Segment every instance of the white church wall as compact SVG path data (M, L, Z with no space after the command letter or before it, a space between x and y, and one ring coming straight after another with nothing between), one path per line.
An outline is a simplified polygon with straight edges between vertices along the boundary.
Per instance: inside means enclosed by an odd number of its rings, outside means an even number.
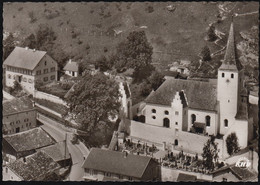
M174 132L172 129L163 127L155 126L150 124L138 122L131 120L130 132L130 136L140 138L148 141L162 144L164 142L169 143L173 143L174 141Z
M191 115L193 114L196 115L196 122L198 122L205 123L205 126L206 124L206 116L210 116L210 126L206 126L206 127L206 132L210 135L216 135L217 133L218 119L217 112L213 112L200 110L189 109L188 112L188 132L191 129L192 125Z
M168 118L170 121L170 128L173 128L175 123L174 124L172 117L173 119L174 114L171 107L169 106L158 105L146 104L145 111L145 117L146 121L145 122L150 124L152 125L159 126L163 127L163 120L164 118ZM169 113L167 116L165 113L165 111L168 111ZM152 110L155 109L156 111L156 113L153 113ZM153 119L153 116L155 116L155 119Z

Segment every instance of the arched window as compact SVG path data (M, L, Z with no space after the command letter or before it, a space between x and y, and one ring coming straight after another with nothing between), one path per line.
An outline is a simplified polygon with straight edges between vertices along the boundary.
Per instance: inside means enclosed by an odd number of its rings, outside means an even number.
M231 77L232 78L234 78L234 74L232 72Z
M226 74L222 73L222 77L225 77L225 75Z
M156 110L154 109L152 109L152 113L156 113Z
M192 114L191 117L191 121L193 125L196 120L196 115Z
M167 110L163 113L165 113L165 115L169 115L169 112Z
M163 121L163 127L169 128L170 120L168 118L164 118Z
M226 118L224 121L224 126L227 127L228 127L228 120Z
M206 126L210 127L210 116L207 115L206 118Z
M178 140L176 138L174 142L175 146L178 146Z

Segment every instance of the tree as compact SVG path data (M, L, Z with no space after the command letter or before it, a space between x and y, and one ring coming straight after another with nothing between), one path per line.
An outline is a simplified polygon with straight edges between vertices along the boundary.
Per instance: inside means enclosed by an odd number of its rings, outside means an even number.
M149 83L150 83L152 88L153 88L154 92L164 81L164 77L163 74L159 72L156 70L157 71L153 71L151 75L148 79Z
M202 156L203 158L203 163L206 168L210 170L213 170L218 159L218 154L217 143L215 143L215 138L214 136L210 136L212 137L204 144Z
M211 42L215 41L217 39L217 35L215 33L215 26L214 28L213 24L211 24L210 27L209 27L207 32L208 40Z
M237 135L236 137L236 133L232 132L234 133L231 133L231 134L227 136L226 142L227 150L228 154L231 155L239 151L238 140Z
M37 42L36 38L34 34L31 34L27 37L26 37L22 44L22 47L28 47L33 49L37 48Z
M137 78L143 78L144 76L139 74L142 74L150 74L146 72L147 73L142 73L145 69L151 65L152 59L153 49L147 39L144 31L134 31L129 34L129 35L126 40L119 44L117 48L117 54L116 65L115 65L117 69L120 68L126 67L135 69L134 77Z
M109 116L113 117L118 115L120 105L119 98L120 97L118 84L108 77L102 73L98 73L94 75L88 74L90 73L85 73L80 79L79 83L74 86L74 91L66 98L69 108L69 114L73 115L73 117L80 125L80 129L81 129L89 134L86 137L86 141L91 140L99 140L101 136L96 133L104 132L104 128L112 126L109 120Z
M202 57L202 61L210 61L211 60L211 56L209 47L208 46L204 46L202 49L201 53L200 54L201 59Z
M112 66L109 59L107 59L103 54L101 57L97 59L94 63L95 67L95 68L99 69L97 68L101 69L99 70L103 72L108 70L112 68Z
M5 40L3 40L3 60L5 60L10 54L14 49L15 47L15 39L12 33L11 32Z

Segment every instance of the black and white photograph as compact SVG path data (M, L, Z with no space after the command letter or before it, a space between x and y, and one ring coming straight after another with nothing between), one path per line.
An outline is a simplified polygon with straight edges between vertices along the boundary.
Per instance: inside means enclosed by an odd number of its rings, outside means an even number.
M3 2L2 81L2 181L51 181L170 182L258 182L259 98L259 1L145 1L49 2L18 2Z

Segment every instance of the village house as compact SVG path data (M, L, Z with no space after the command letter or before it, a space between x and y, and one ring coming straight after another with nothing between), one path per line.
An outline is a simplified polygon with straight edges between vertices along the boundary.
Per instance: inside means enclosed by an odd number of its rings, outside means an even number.
M233 23L231 23L225 56L221 66L219 67L218 72L217 83L209 82L168 78L157 90L152 92L145 100L145 106L141 111L145 117L145 123L141 123L136 121L131 120L130 133L130 137L133 142L143 141L150 145L154 144L158 147L165 150L182 151L192 154L197 154L201 155L203 151L203 147L211 135L216 137L215 142L218 143L219 159L224 159L229 156L226 150L226 138L230 133L235 132L238 138L239 147L242 149L248 146L248 142L253 138L253 125L248 123L248 93L244 86L244 71L243 67L239 61L236 52L236 45L234 35Z
M83 178L87 181L151 181L155 180L159 178L159 167L156 161L150 157L130 154L126 152L119 152L115 151L96 148L92 148L89 154L84 162L82 166L84 169L84 174Z
M67 63L63 69L64 70L66 75L68 75L72 77L78 77L79 75L79 67L78 63L73 61L70 59Z
M172 63L170 66L170 71L180 72L178 73L185 75L189 75L190 71L189 70L189 66L191 62L188 60L180 60L180 61Z
M45 132L42 128L38 127L37 127L30 130L15 134L4 136L2 142L2 152L6 155L7 159L6 163L7 162L10 162L20 158L25 157L32 154L36 152L36 150L44 147L47 146L53 145L55 142L55 140Z
M37 151L43 151L47 154L56 162L62 167L68 166L71 162L71 157L67 146L65 141L61 141L61 142L56 143L53 145L47 146L40 149L37 149Z
M57 80L57 76L58 66L57 62L53 59L44 51L40 51L33 49L19 47L15 47L11 54L7 57L3 64L5 69L5 77L6 81L5 84L9 87L13 87L15 80L20 84L22 88L32 94L34 93L36 83L39 82L48 83L52 81Z
M33 103L28 97L24 96L24 97L4 101L3 104L3 109L2 113L3 115L2 122L3 120L3 125L2 130L4 135L7 135L21 132L32 129L32 128L36 127L36 110Z
M17 160L5 166L3 166L3 180L6 181L51 181L60 180L59 176L57 175L60 168L60 165L53 160L50 156L42 151L38 152L21 160Z

